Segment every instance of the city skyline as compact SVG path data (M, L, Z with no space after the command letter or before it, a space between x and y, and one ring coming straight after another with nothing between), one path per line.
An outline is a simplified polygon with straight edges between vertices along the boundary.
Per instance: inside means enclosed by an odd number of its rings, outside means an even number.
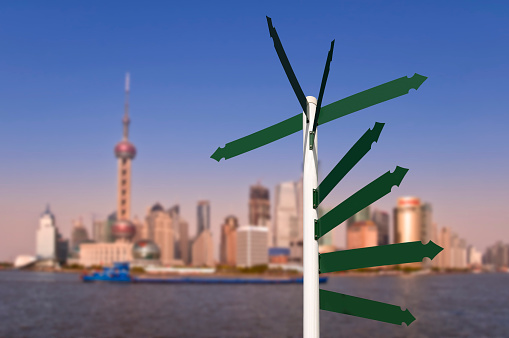
M216 162L208 157L218 146L298 113L299 108L276 59L266 30L265 15L270 15L278 26L301 83L317 83L310 93L317 92L326 51L319 50L335 37L337 50L323 103L417 72L429 77L416 96L413 91L396 102L387 102L346 117L320 130L319 152L322 165L319 180L324 177L362 133L379 121L386 124L377 144L323 204L331 208L381 174L399 165L411 169L401 186L372 206L389 213L400 196L416 196L432 204L435 223L453 229L482 251L500 238L509 241L509 221L504 209L509 199L507 147L503 144L507 121L504 86L507 73L507 48L499 43L507 38L501 8L487 4L444 4L385 6L374 3L368 12L355 5L328 4L331 14L313 7L305 16L295 8L271 7L234 7L220 11L206 5L197 13L187 5L174 9L175 23L154 11L153 26L142 16L150 10L130 5L120 10L125 17L115 19L116 6L104 5L102 13L93 13L94 6L67 5L59 9L38 5L29 10L18 4L1 5L2 36L7 51L0 69L7 81L0 82L0 131L1 181L0 211L5 218L0 230L11 237L0 249L0 261L13 259L17 254L33 252L38 218L46 203L50 203L59 229L68 238L74 219L82 215L90 232L90 212L103 219L115 210L116 168L110 149L119 141L118 117L122 112L122 84L125 71L130 71L133 78L133 123L130 136L140 152L134 169L132 213L142 219L147 207L159 202L165 205L179 204L190 226L190 236L196 232L195 208L198 200L210 200L210 223L216 249L220 235L220 226L227 215L235 214L242 226L248 223L248 187L259 180L272 192L277 183L296 180L300 177L301 141L296 135L232 161ZM95 17L95 25L81 16L83 12ZM314 51L298 50L305 42ZM369 20L378 30L362 27ZM29 51L35 48L42 51L35 56Z

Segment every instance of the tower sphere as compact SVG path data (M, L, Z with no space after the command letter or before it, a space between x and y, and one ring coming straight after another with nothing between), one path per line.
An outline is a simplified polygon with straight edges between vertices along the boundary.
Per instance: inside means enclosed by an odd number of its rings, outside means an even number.
M124 239L131 240L134 236L136 232L135 226L128 220L119 220L114 223L114 224L112 228L112 232L115 238L120 239Z
M115 155L117 158L128 159L133 159L136 155L136 149L134 145L128 141L124 140L123 140L116 145L114 149Z
M147 260L154 259L160 259L160 250L158 246L154 242L150 240L139 240L134 244L133 249L133 257L136 259L143 259Z

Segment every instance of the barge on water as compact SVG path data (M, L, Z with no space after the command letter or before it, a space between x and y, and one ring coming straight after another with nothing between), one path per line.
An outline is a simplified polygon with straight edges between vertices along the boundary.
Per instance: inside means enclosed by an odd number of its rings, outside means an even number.
M101 272L86 273L81 276L82 281L87 282L105 282L128 283L141 283L164 284L302 284L303 280L302 277L296 278L277 278L273 277L253 278L246 278L210 277L205 278L197 277L160 278L135 277L130 274L129 267L129 263L117 262L111 267L105 267ZM328 277L320 277L319 282L323 283L327 282Z

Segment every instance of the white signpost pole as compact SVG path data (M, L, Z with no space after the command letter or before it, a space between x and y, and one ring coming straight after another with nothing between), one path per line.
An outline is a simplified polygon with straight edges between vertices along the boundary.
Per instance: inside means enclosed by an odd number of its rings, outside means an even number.
M303 172L303 276L303 338L317 338L320 336L319 323L319 279L318 242L315 238L315 227L314 223L317 218L317 211L313 206L313 189L317 189L317 144L316 135L311 149L309 140L313 125L317 104L316 98L309 96L307 97L308 107L308 119L303 112L303 155L304 159Z

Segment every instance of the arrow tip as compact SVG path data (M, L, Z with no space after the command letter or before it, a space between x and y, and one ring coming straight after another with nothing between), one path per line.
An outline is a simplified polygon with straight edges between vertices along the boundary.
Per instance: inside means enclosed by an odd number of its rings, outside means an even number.
M266 16L267 21L270 33L271 31L272 33L272 29L274 28L272 24L272 21L270 17ZM271 35L272 37L272 34Z
M222 153L224 149L225 148L218 147L216 150L210 157L215 160L219 162L224 156L223 157Z
M417 319L411 314L411 313L408 309L402 312L404 312L403 318L404 316L404 318L403 322L408 326Z
M395 185L399 187L402 181L409 169L403 168L399 166L398 165L393 173L392 173L395 177Z
M372 131L374 134L375 135L374 142L378 142L379 137L383 128L385 124L386 123L382 123L376 122L372 130Z
M432 241L430 240L425 246L427 250L427 257L433 260L435 256L443 250L444 249Z
M412 88L416 90L426 81L427 77L416 73L408 80L411 80L411 85L413 85L409 88Z

